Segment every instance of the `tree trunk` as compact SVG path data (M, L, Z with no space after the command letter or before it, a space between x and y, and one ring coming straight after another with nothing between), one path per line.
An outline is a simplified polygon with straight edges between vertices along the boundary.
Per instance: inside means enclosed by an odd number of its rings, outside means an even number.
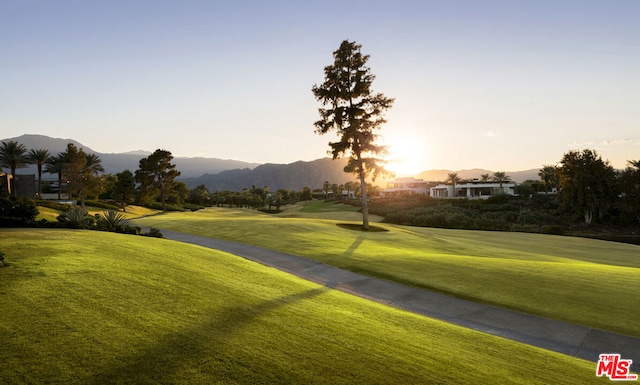
M361 199L362 203L363 225L363 230L368 230L369 229L368 206L366 190L365 177L363 168L361 160L358 168L358 172L361 186Z

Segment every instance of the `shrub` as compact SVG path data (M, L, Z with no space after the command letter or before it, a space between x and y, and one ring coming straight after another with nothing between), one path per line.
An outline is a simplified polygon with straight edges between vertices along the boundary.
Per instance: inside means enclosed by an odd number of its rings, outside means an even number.
M542 229L542 233L546 234L561 235L563 234L563 230L561 226L557 225L547 225L549 226L544 226Z
M147 234L145 234L146 236L160 238L164 238L159 229L155 228L152 227Z
M81 207L75 206L58 216L58 222L62 223L68 227L78 229L89 228L94 222L94 218L86 213Z
M38 214L39 212L34 201L24 198L0 198L0 223L4 226L24 226L33 222Z
M41 200L37 201L37 206L45 207L60 211L67 211L74 206L70 204L58 203L60 202L50 201Z
M97 223L99 229L113 232L117 230L118 228L123 226L126 219L125 215L113 209L109 209L98 216Z

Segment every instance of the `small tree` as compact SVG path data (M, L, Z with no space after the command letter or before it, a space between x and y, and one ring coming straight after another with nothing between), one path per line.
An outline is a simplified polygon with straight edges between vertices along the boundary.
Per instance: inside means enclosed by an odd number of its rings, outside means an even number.
M503 171L496 171L498 172L494 172L492 179L500 184L499 185L499 190L502 195L504 193L503 188L503 183L509 181L510 177Z
M310 188L305 186L302 190L301 194L300 195L300 200L304 201L308 201L307 202L312 200L312 192Z
M43 166L49 162L51 156L48 150L44 149L31 149L27 155L27 160L30 164L34 164L37 166L38 178L38 198L40 198L42 193L42 178Z
M539 170L538 175L541 181L545 187L545 192L548 193L551 188L556 187L555 180L556 182L556 176L557 170L556 166L552 165L543 165L543 168Z
M102 180L98 173L104 171L99 156L85 153L82 149L78 149L73 143L68 143L66 153L67 163L63 164L62 172L67 184L69 193L77 195L80 199L81 209L85 211L85 200L88 195L98 195L102 189Z
M121 172L115 175L117 179L114 185L113 197L115 201L120 203L124 206L126 212L126 205L134 201L135 193L135 179L133 174L130 170L126 169Z
M27 162L27 158L25 154L27 150L25 146L14 141L10 141L6 142L1 142L0 147L0 167L10 169L11 176L10 185L11 195L15 197L17 196L15 186L15 177L16 169L24 167Z
M344 39L337 51L333 51L334 63L324 68L325 79L322 84L313 86L312 91L316 99L323 106L319 108L320 120L315 122L316 132L322 135L332 131L338 133L338 141L329 143L333 160L343 156L348 156L348 163L343 171L356 174L360 181L362 198L363 227L366 231L369 227L368 208L365 179L368 175L375 179L378 174L384 172L382 157L386 152L386 147L376 144L377 138L375 132L385 123L384 112L393 106L394 99L385 97L382 93L374 94L371 88L375 77L366 65L370 56L361 54L361 45Z
M166 201L169 195L170 190L174 187L175 182L175 178L179 176L180 172L175 169L175 165L170 162L174 158L168 150L157 149L154 153L140 160L139 164L139 168L135 173L135 180L140 184L139 188L142 198L152 198L159 194L163 208L166 212Z
M448 176L447 181L451 183L452 185L452 191L453 197L456 197L457 196L456 191L456 184L460 183L461 182L461 178L459 177L457 173L449 173Z
M594 217L602 219L614 201L616 196L614 187L616 176L615 171L608 161L604 161L594 150L585 149L581 152L571 151L565 154L562 159L558 171L560 178L560 191L559 195L561 207L572 209L577 213L584 215L584 219L587 224L591 223Z

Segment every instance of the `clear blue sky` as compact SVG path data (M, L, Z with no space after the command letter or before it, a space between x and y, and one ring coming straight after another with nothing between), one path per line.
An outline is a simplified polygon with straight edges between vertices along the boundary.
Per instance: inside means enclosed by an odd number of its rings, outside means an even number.
M594 148L616 167L624 167L627 160L640 158L640 0L432 1L181 1L0 0L0 139L29 133L75 139L100 152L167 149L177 156L203 156L259 162L287 163L324 157L332 137L315 135L313 126L319 107L311 92L312 85L323 81L323 67L332 63L332 53L344 39L355 40L370 57L369 65L376 76L373 89L397 100L381 133L383 143L391 146L400 174L435 168L460 169L476 167L512 171L556 163L568 149Z

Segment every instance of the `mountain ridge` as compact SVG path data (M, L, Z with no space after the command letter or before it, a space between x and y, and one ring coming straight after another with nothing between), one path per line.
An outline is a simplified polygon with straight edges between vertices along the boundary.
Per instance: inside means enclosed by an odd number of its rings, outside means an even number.
M268 186L273 190L281 189L299 190L305 187L320 188L324 181L340 184L356 180L355 175L344 173L345 159L322 158L311 161L298 161L286 164L268 163L262 164L226 159L198 157L175 157L173 162L181 173L180 179L190 188L203 184L211 191L222 190L239 190L253 186ZM144 150L138 150L121 153L101 153L73 139L52 138L44 135L26 134L18 137L4 139L0 141L17 141L29 149L45 148L54 155L65 150L68 142L90 153L94 153L100 157L106 173L115 174L127 169L133 172L138 168L140 159L152 153ZM481 174L493 175L493 171L478 168L455 171L443 169L423 171L412 177L432 182L445 181L450 173L455 172L463 179L480 178ZM521 182L528 179L538 180L537 169L507 172L507 174L514 182ZM378 180L377 184L383 186L394 178L384 178ZM27 173L36 173L34 165L27 168Z

